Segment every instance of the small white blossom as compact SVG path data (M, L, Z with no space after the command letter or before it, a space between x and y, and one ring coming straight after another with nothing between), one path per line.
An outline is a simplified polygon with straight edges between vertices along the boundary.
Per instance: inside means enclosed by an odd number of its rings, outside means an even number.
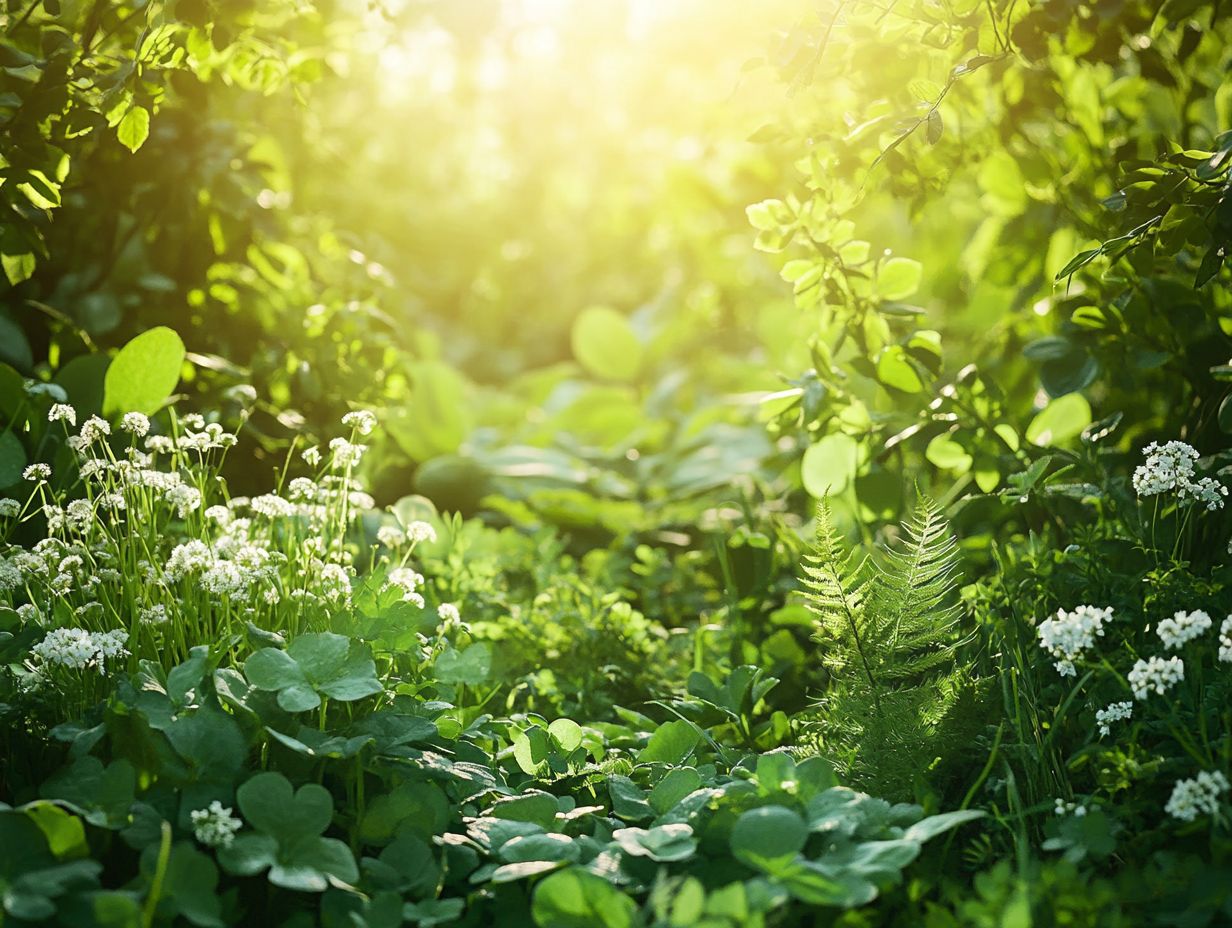
M51 470L50 466L44 463L36 463L27 466L23 471L23 479L33 482L43 481L49 479L51 475Z
M162 604L158 604L150 607L143 608L138 611L138 617L140 622L145 625L160 625L165 623L168 619L166 606Z
M1142 449L1147 461L1135 470L1133 477L1134 488L1140 497L1156 495L1164 492L1177 490L1188 485L1194 474L1199 454L1192 446L1180 441L1170 441L1161 446L1154 442Z
M1184 664L1180 657L1163 658L1156 656L1146 660L1138 660L1128 674L1128 681L1136 699L1140 701L1145 700L1151 692L1162 695L1184 678Z
M123 415L120 425L121 429L132 434L138 438L145 437L148 433L150 429L150 422L147 416L139 412L128 412Z
M301 454L302 459L310 466L314 467L320 464L322 458L321 451L315 445L305 449Z
M111 428L107 421L97 416L90 416L82 426L79 436L84 448L111 434Z
M12 559L6 559L0 558L0 593L7 593L22 586L23 582L23 574L19 564Z
M456 605L448 603L443 603L438 606L438 617L445 623L455 625L461 622L460 613Z
M412 543L426 542L435 543L437 539L436 531L431 524L426 522L417 520L411 523L407 528L407 535Z
M1077 673L1073 662L1082 657L1085 651L1094 645L1096 637L1104 636L1104 624L1112 618L1112 609L1081 605L1069 613L1060 608L1055 616L1040 623L1037 630L1040 644L1054 659L1054 666L1062 676L1073 676Z
M1232 614L1224 619L1221 625L1219 633L1219 661L1227 663L1232 663Z
M0 498L0 518L13 518L19 515L22 507L18 500L10 498Z
M377 423L376 415L368 410L358 410L345 414L342 419L342 424L355 429L360 436L367 436L373 431Z
M106 660L127 656L129 653L125 646L129 634L123 628L103 633L92 633L82 628L57 628L48 633L31 651L42 663L61 666L71 669L83 669L90 666L96 666L100 673L104 672Z
M1054 812L1059 817L1063 817L1069 815L1076 817L1084 817L1087 813L1087 809L1085 805L1078 803L1057 798L1054 804Z
M299 502L314 502L321 498L321 491L315 481L306 477L296 477L291 480L288 486L288 495L290 499Z
M58 403L51 406L48 415L48 422L66 421L70 426L75 427L77 422L76 411L71 405Z
M165 492L165 499L175 510L181 519L186 518L202 504L202 495L196 488L181 484L176 486L169 487Z
M1203 477L1178 489L1178 497L1183 501L1191 501L1201 504L1209 511L1215 511L1223 508L1225 504L1224 499L1228 494L1228 489L1212 477Z
M242 820L233 815L231 807L223 807L218 800L213 800L207 808L192 811L190 816L196 839L202 844L211 848L228 847L232 844L235 835L243 826Z
M1177 781L1164 811L1181 821L1192 822L1200 815L1214 815L1218 812L1222 796L1229 790L1229 781L1221 771L1202 771L1194 778Z
M155 435L147 438L144 444L146 450L152 453L170 453L175 450L175 442L170 436L162 435Z
M367 450L367 445L353 443L343 438L335 438L330 441L329 445L331 452L331 466L335 468L343 468L357 466Z
M1176 650L1206 632L1213 625L1210 616L1202 610L1196 610L1190 613L1179 611L1175 613L1174 617L1162 620L1157 625L1156 631L1167 650Z
M1112 723L1132 718L1133 702L1127 701L1114 703L1096 712L1096 719L1101 736L1109 736Z
M1133 485L1140 498L1174 491L1179 501L1199 503L1211 511L1222 508L1229 490L1213 478L1208 477L1195 479L1195 470L1199 457L1199 452L1188 444L1178 441L1170 441L1161 446L1153 442L1142 450L1147 462L1134 470Z
M258 514L269 518L288 517L294 515L296 510L293 504L274 494L267 494L252 498L250 505L251 509Z
M407 537L405 533L399 528L395 526L381 526L377 532L377 538L378 542L388 548L395 549L406 543Z

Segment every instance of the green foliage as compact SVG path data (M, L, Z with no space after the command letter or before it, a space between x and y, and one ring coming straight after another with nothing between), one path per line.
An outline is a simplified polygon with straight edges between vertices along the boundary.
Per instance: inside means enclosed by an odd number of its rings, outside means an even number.
M944 757L958 751L949 718L962 704L964 691L975 685L967 665L956 657L961 638L956 592L957 544L936 503L922 496L911 519L903 524L903 539L877 559L844 550L825 499L818 506L815 546L803 563L805 600L817 618L817 639L832 679L821 703L822 749L843 758L849 776L882 792L900 791Z

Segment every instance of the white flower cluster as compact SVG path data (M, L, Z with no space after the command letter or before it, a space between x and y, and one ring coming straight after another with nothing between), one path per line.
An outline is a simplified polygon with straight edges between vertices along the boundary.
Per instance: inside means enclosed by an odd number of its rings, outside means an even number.
M401 591L403 601L411 602L421 608L426 604L418 589L424 581L424 577L413 569L406 567L398 567L389 572L384 589L396 589Z
M1128 681L1136 699L1144 700L1153 692L1160 695L1165 693L1172 687L1184 679L1184 664L1180 657L1163 658L1156 656L1146 660L1138 660L1128 674Z
M1069 815L1076 817L1084 817L1087 813L1087 809L1085 805L1057 798L1054 804L1054 812L1059 817L1063 817Z
M130 412L123 415L120 426L122 430L132 434L137 437L144 437L149 433L150 427L150 419L145 415L138 412Z
M1165 809L1172 816L1182 821L1191 822L1201 815L1215 815L1218 811L1222 796L1230 789L1228 778L1220 771L1201 771L1196 778L1177 780Z
M240 830L243 824L242 820L232 814L232 808L222 806L220 801L214 799L207 808L192 811L190 816L196 839L205 846L213 848L228 847L233 843L235 834Z
M426 522L417 520L412 522L407 528L407 536L412 543L418 543L423 542L434 543L438 540L435 530L431 524Z
M1222 662L1232 663L1232 614L1224 619L1221 625L1219 633L1219 660Z
M396 526L388 525L379 527L377 534L377 539L380 544L388 548L393 549L401 547L408 540L406 534Z
M1101 736L1109 736L1112 723L1132 718L1133 702L1127 701L1114 703L1096 712L1096 720Z
M1181 441L1170 441L1161 446L1154 442L1142 449L1147 461L1136 469L1133 475L1133 485L1140 498L1175 491L1179 500L1198 502L1210 510L1222 509L1228 490L1212 477L1195 479L1195 468L1200 454L1195 448Z
M18 500L10 498L0 498L0 518L16 518L20 513L22 508L21 504Z
M1082 657L1085 651L1093 646L1096 638L1104 635L1104 626L1112 617L1112 608L1099 608L1088 605L1079 605L1071 613L1059 608L1056 616L1040 623L1037 630L1041 646L1053 657L1056 670L1063 676L1074 676L1076 672L1074 661Z
M1176 650L1206 632L1213 625L1210 616L1201 609L1188 613L1178 610L1172 618L1162 620L1158 623L1156 631L1167 650Z
M58 665L72 669L83 669L94 665L101 674L105 672L106 661L129 655L125 647L128 637L127 630L118 629L107 632L92 632L79 628L58 628L49 633L30 650L44 664Z
M367 410L358 410L346 414L342 418L342 424L354 429L359 435L364 436L370 435L377 425L377 420L375 414Z
M65 421L72 427L76 427L77 417L76 410L71 405L58 403L51 406L48 415L48 421L52 423L59 421Z

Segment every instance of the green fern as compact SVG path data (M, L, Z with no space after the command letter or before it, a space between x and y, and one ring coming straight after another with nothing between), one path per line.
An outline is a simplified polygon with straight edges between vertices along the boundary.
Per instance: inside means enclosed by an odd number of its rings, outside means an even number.
M956 542L935 502L921 498L897 546L888 547L877 560L844 548L825 500L819 505L815 546L802 565L805 601L817 618L816 638L823 647L822 661L830 673L830 685L818 705L820 746L843 766L850 781L883 795L909 794L912 782L930 770L950 747L942 742L965 736L954 711L972 707L975 685L956 659L961 640L956 586L958 555Z

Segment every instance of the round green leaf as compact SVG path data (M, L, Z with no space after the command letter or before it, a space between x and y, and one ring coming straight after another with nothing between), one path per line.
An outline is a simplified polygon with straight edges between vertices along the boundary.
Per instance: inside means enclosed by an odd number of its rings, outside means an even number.
M548 731L557 742L561 750L567 753L571 752L581 745L582 737L582 729L577 723L569 719L558 719L549 726Z
M610 307L595 306L584 309L573 324L571 342L574 355L587 371L600 378L621 381L632 381L637 375L642 363L643 347L625 317Z
M794 859L804 847L808 836L808 826L797 813L783 806L771 805L745 811L737 820L730 835L730 844L733 854L744 863L762 871L773 871L781 868Z
M904 347L893 345L886 348L881 354L877 363L877 376L879 381L886 386L908 393L919 393L923 388L923 384L918 373L909 360Z
M532 915L538 928L632 928L639 924L636 903L607 880L579 868L568 868L546 877L536 888L532 902Z
M185 356L185 347L178 334L168 327L156 327L136 336L121 349L107 370L104 380L104 411L108 416L133 411L149 415L155 413L170 396L177 386Z
M1092 421L1091 407L1085 397L1078 393L1071 393L1053 400L1035 417L1027 428L1026 437L1031 443L1042 447L1062 444L1078 436Z
M855 439L843 433L835 433L823 437L805 452L801 465L802 479L805 489L816 498L839 493L851 482L857 472L859 445Z
M913 259L902 257L894 257L885 262L878 271L876 283L879 295L885 300L902 300L914 294L918 288L922 275L922 265Z

